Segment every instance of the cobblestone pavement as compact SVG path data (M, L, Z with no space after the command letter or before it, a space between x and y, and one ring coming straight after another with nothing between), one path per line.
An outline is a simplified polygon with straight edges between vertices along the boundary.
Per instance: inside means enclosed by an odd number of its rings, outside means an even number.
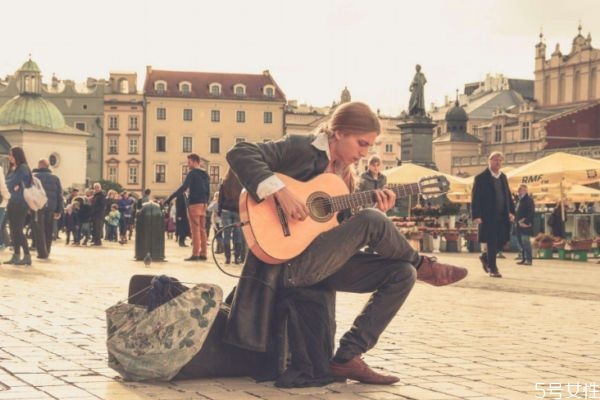
M227 294L236 280L223 274L211 262L184 262L190 251L167 240L166 248L167 262L153 262L149 268L134 260L134 243L122 245L110 243L98 248L67 246L60 241L54 244L50 261L35 260L33 267L0 266L0 400L51 399L105 400L158 399L438 399L473 399L596 398L600 398L600 265L594 261L535 260L532 267L517 267L510 253L499 264L505 278L495 279L485 276L475 255L466 253L442 253L441 260L469 267L470 275L463 281L450 287L436 288L419 282L403 308L384 333L376 347L364 357L370 365L401 377L400 383L392 386L373 386L354 383L337 383L318 388L280 389L269 383L256 383L248 378L202 379L164 383L125 383L107 366L105 322L104 310L127 296L129 277L139 273L167 274L189 283L209 282L219 284ZM338 294L337 319L339 335L346 330L366 299L366 295ZM8 259L11 255L4 251L0 259ZM228 267L229 272L237 273L240 268Z

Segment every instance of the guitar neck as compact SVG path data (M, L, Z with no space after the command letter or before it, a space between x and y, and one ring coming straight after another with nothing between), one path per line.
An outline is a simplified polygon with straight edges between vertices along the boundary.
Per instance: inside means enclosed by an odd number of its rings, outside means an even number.
M377 200L374 189L369 191L357 192L345 195L333 196L331 199L332 207L332 211L335 212L347 209L365 206L369 206L376 202ZM389 185L385 188L392 190L395 194L397 198L402 198L414 195L421 194L418 182L410 184L395 184Z

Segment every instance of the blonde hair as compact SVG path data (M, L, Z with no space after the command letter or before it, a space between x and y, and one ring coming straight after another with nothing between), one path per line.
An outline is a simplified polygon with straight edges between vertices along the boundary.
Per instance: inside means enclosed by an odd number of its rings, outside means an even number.
M490 160L494 157L496 156L500 156L500 157L503 161L505 158L502 152L498 151L494 151L489 155L488 160Z
M329 139L333 138L337 130L343 134L348 134L353 135L374 132L378 134L381 132L380 122L376 114L371 110L369 106L361 102L348 102L340 105L336 108L329 120L318 128L318 131L326 133ZM354 165L344 165L340 175L352 193L356 188Z

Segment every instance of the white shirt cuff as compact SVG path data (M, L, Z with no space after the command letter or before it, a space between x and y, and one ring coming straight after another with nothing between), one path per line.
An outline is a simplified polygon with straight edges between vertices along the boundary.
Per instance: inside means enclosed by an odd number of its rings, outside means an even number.
M274 175L259 183L257 190L257 195L261 200L285 187L284 183L275 175Z

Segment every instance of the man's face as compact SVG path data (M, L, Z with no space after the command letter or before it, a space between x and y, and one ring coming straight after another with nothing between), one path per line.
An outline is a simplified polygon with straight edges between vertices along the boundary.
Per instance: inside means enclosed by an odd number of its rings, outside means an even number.
M502 156L498 155L494 155L489 161L489 165L490 169L491 170L495 173L498 173L502 165L503 160Z
M375 176L379 175L379 174L381 170L381 166L379 162L377 162L369 164L369 170L371 173L371 174Z
M523 195L527 194L527 188L523 187L519 187L517 192L519 196L520 197L525 196Z

